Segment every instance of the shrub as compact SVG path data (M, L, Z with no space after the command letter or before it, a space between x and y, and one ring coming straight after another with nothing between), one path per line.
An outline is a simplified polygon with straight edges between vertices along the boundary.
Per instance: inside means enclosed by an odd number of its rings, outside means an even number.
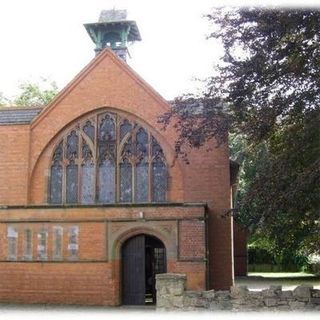
M308 258L308 267L307 271L308 271L317 275L320 275L320 255L310 255Z

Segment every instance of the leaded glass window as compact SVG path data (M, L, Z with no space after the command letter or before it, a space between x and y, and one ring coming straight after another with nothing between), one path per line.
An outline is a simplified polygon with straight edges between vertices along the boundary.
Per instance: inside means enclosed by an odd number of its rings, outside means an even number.
M135 202L147 202L149 197L148 183L149 177L149 165L148 161L149 155L149 138L147 133L142 127L137 131L136 138L136 152L137 158L135 182Z
M116 136L115 125L113 117L109 114L105 114L100 121L99 128L99 139L102 141L114 141Z
M167 180L168 180L167 175L167 170L163 153L162 149L157 141L152 137L152 159L153 157L152 164L152 190L153 202L163 202L166 200Z
M63 156L62 152L63 152L62 142L61 142L56 149L53 156L51 170L51 174L50 195L50 202L53 203L61 203L62 201L62 185L63 169L62 164Z
M161 202L165 201L166 197L166 193L167 185L166 180L167 182L167 174L165 164L162 159L158 158L157 158L153 161L152 170L153 190L153 201L156 202Z
M17 260L17 255L18 237L18 233L17 229L11 226L8 226L7 231L8 250L8 260Z
M132 202L132 166L128 159L124 159L124 160L120 165L120 202Z
M69 203L77 203L78 201L78 165L74 162L72 161L66 168L66 202Z
M77 226L71 226L69 229L69 240L68 247L69 255L69 259L73 260L78 258L78 254L79 248L78 241L79 227Z
M26 260L32 260L32 230L28 228L24 230L23 248L23 259Z
M120 126L120 139L122 140L126 135L127 134L132 130L132 125L129 121L125 119Z
M61 260L63 256L62 257L63 251L62 253L63 245L63 228L59 226L55 226L54 228L53 226L53 259L56 260Z
M47 260L47 242L48 234L47 230L43 229L41 229L38 233L38 239L37 252L37 256L38 260Z
M90 120L87 120L83 128L83 132L90 138L92 142L94 142L95 136L95 128L93 124L92 124Z
M93 163L87 162L86 162L82 165L81 176L82 179L81 184L81 203L87 204L94 203L94 167Z
M82 157L83 161L81 169L81 203L87 204L94 203L94 194L95 184L94 180L95 176L95 168L93 160L93 152L88 144L84 141L82 143Z
M166 160L161 146L151 133L133 119L129 117L114 113L115 112L97 112L73 125L62 137L54 150L51 163L49 187L49 202L54 204L65 203L80 203L84 204L101 203L162 202L167 200L167 186L168 172Z
M148 187L149 172L149 168L148 164L144 159L137 164L136 168L136 172L135 183L136 181L135 190L136 190L135 195L135 202L148 202L148 196L149 192Z
M72 130L70 134L67 138L66 155L67 159L69 160L73 160L78 157L78 139L79 141L77 134L75 130Z
M98 192L98 201L101 203L114 203L116 198L115 197L115 166L113 161L109 159L106 159L101 162L99 166L98 187L99 185Z

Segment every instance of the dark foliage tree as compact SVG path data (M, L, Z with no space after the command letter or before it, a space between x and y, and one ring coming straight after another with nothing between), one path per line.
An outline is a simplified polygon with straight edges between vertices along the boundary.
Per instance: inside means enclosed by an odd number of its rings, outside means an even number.
M208 80L205 90L199 95L185 95L174 100L172 110L161 117L160 121L166 126L174 118L174 125L180 134L177 144L177 153L183 154L183 145L198 147L214 137L219 142L226 141L227 131L242 137L245 142L245 148L239 153L244 163L242 175L247 178L245 186L240 191L237 204L238 210L237 220L242 224L272 240L274 244L274 250L280 253L290 250L305 250L312 252L320 252L320 11L315 9L245 8L222 8L213 10L208 17L214 30L209 37L221 40L225 53L217 73Z

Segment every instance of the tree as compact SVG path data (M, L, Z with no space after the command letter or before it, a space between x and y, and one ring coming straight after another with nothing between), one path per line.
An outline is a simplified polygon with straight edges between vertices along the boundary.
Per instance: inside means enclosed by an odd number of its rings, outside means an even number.
M49 81L43 77L39 83L31 82L26 81L21 83L18 87L20 91L18 95L12 99L8 98L0 91L0 106L8 106L31 107L35 107L42 106L46 105L52 101L59 91L57 86L54 81Z
M245 151L247 164L243 166L251 175L245 187L240 192L237 203L238 211L237 219L244 225L272 240L276 251L280 254L287 250L306 250L319 253L320 247L320 78L320 11L313 9L220 8L212 11L208 18L213 24L213 31L208 38L221 39L225 52L222 62L217 68L218 72L207 81L206 87L200 95L185 95L174 100L172 110L161 117L160 122L167 126L173 118L180 136L176 144L178 154L183 154L183 144L198 147L215 137L219 143L226 141L226 131L242 136L245 141Z
M42 79L42 82L40 83L23 82L19 87L21 91L19 95L14 99L13 104L17 106L21 106L36 107L46 105L51 102L58 92L58 88L55 82L50 82L46 79Z
M0 107L5 106L7 105L8 101L8 99L4 96L2 92L0 92Z

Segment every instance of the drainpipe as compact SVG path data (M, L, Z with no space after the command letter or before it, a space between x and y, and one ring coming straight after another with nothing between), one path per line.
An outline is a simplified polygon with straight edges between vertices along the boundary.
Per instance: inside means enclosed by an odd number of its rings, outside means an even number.
M209 250L208 243L209 245L208 236L208 221L209 217L208 210L208 206L206 203L205 208L205 214L204 218L205 224L205 253L206 271L206 290L209 290L209 274L210 276L209 269Z

